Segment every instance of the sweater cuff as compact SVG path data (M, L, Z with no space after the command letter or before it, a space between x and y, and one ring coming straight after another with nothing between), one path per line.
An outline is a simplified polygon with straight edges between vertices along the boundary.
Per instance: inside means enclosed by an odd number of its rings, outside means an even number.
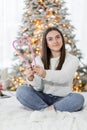
M45 80L49 80L49 76L50 78L49 74L50 76L49 70L46 70L46 74L45 78L42 79Z

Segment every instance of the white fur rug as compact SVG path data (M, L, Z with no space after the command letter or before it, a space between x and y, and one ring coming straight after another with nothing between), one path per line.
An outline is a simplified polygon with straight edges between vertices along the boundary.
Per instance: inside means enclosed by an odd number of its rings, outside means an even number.
M85 99L84 109L82 111L70 113L68 112L56 112L52 110L48 111L49 110L39 111L33 111L29 109L23 107L17 100L15 96L15 95L10 98L8 98L0 99L0 130L87 130L87 93L85 92L86 93L81 93L84 95ZM11 95L13 95L12 93Z

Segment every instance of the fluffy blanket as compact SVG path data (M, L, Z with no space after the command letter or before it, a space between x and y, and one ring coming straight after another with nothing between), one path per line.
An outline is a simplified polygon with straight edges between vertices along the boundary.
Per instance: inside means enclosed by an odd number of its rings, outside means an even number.
M87 93L85 92L81 94L83 94L85 98L85 100L84 109L82 111L70 113L71 112L62 112L58 111L56 112L53 110L33 111L22 106L17 100L14 93L10 93L11 97L10 98L6 98L0 99L0 130L50 130L48 129L53 130L87 130Z

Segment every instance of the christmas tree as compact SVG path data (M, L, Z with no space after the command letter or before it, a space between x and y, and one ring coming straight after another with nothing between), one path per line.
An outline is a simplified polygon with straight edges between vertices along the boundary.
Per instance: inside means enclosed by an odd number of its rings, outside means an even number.
M24 12L22 20L22 24L19 29L17 39L19 39L23 36L29 36L31 40L35 55L37 55L41 54L41 43L42 35L45 29L51 26L55 26L61 30L65 39L66 47L67 50L78 57L80 61L80 65L74 78L72 86L73 88L73 90L79 91L83 91L87 83L87 65L84 65L81 61L82 57L83 58L81 53L79 49L77 49L76 45L77 41L75 38L74 29L75 29L71 23L70 23L71 21L67 19L68 14L67 11L68 10L65 6L65 2L62 0L25 0L25 5ZM10 74L9 78L11 81L10 90L14 90L19 86L25 83L24 80L23 74L25 63L21 60L16 52L15 51L14 58L14 63L12 66L12 70ZM29 47L27 46L26 47L18 46L17 48L25 57L31 61ZM27 45L27 41L25 39L25 44Z

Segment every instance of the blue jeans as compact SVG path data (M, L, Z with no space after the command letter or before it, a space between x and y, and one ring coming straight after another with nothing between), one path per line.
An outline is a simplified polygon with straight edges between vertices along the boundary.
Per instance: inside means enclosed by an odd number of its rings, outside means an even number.
M40 110L52 105L53 105L55 110L58 111L56 110L60 111L64 111L73 112L81 110L83 106L84 102L84 98L81 94L75 93L71 93L64 97L55 96L50 94L47 94L40 91L36 91L33 87L21 86L22 87L18 87L18 89L16 91L16 96L20 103L29 108L35 110Z

